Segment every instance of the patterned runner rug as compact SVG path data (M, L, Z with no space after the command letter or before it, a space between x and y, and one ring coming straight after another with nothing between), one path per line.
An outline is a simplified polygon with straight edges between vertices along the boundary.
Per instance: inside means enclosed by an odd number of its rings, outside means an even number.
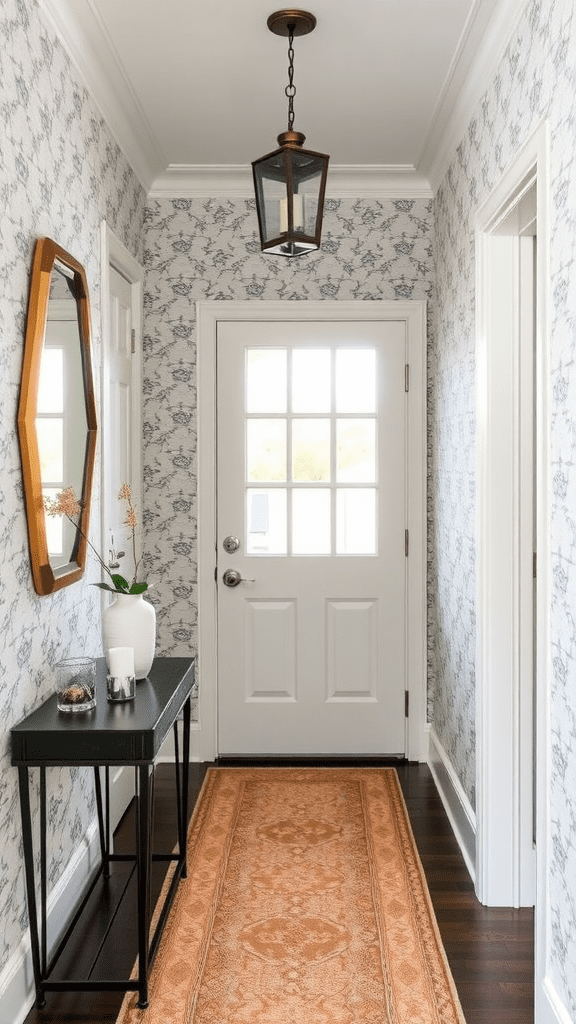
M152 973L149 1008L137 1010L135 994L127 994L116 1024L465 1024L442 945L395 769L242 768L210 769L189 832L189 872L178 891Z

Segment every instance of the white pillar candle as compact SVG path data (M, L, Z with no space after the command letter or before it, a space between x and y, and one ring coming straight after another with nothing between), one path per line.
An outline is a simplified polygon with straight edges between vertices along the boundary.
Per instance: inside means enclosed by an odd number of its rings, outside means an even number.
M131 647L116 647L109 649L108 653L109 671L110 676L117 677L129 677L134 676L135 667L134 666L134 649Z
M304 227L303 208L303 197L297 194L293 196L293 228L297 231L302 231ZM285 233L288 229L288 198L280 200L280 233Z

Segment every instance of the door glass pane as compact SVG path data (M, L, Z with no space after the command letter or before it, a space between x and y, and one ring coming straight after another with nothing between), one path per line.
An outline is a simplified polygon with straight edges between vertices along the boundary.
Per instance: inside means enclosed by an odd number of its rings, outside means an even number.
M321 413L330 412L331 406L331 355L328 349L313 350L309 349L294 349L292 355L292 411L298 413Z
M249 488L247 492L247 539L246 550L249 555L263 554L268 555L285 555L287 551L287 493L285 488L271 489L255 489Z
M287 353L285 349L246 349L246 409L248 413L279 413L286 412L287 406Z
M319 555L330 554L331 549L330 510L330 489L305 488L292 491L292 546L293 554L298 555L308 554L313 555Z
M346 419L337 421L337 482L346 482L369 483L376 481L376 421L372 419Z
M330 481L330 419L300 419L292 421L292 462L293 480L298 482L317 481Z
M337 554L361 554L372 555L376 554L376 490L371 488L353 489L342 488L337 490L337 533L336 546Z
M374 349L338 349L336 355L336 411L340 413L372 413L376 411L376 353Z
M248 419L247 424L247 479L251 482L262 482L285 481L287 476L286 461L286 419Z

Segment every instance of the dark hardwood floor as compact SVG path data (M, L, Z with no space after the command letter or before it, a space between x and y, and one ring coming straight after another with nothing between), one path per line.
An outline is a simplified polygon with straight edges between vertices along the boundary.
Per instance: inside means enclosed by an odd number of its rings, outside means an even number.
M398 764L397 769L444 944L461 1001L467 1024L533 1024L533 914L531 910L487 909L478 903L468 874L427 766L416 764ZM59 967L63 976L105 977L113 964L115 977L128 976L133 965L135 944L135 900L130 867L122 863L113 865L113 874L106 888L98 885L78 930ZM32 1008L25 1024L106 1024L115 1022L123 994L111 993L48 993L44 1009ZM162 764L156 771L155 849L171 849L176 835L174 804L173 769ZM129 809L116 833L116 852L130 852L134 839L134 817ZM191 764L190 803L192 807L200 789L207 765ZM160 890L163 870L159 864L153 878L153 898Z

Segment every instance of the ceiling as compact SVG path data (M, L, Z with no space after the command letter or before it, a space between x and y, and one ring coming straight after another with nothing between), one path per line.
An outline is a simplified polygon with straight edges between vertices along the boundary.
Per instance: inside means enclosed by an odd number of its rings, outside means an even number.
M267 16L282 5L266 0L41 0L42 7L53 21L126 154L147 189L154 194L216 193L219 187L233 194L248 188L250 162L277 147L276 136L287 127L287 39L271 34L266 25ZM401 181L412 194L430 194L442 140L469 84L480 53L494 55L494 38L502 38L502 16L520 5L518 0L312 0L308 7L318 20L314 33L295 39L295 129L304 132L308 148L331 154L332 179L362 195L361 182L369 190L397 187Z

